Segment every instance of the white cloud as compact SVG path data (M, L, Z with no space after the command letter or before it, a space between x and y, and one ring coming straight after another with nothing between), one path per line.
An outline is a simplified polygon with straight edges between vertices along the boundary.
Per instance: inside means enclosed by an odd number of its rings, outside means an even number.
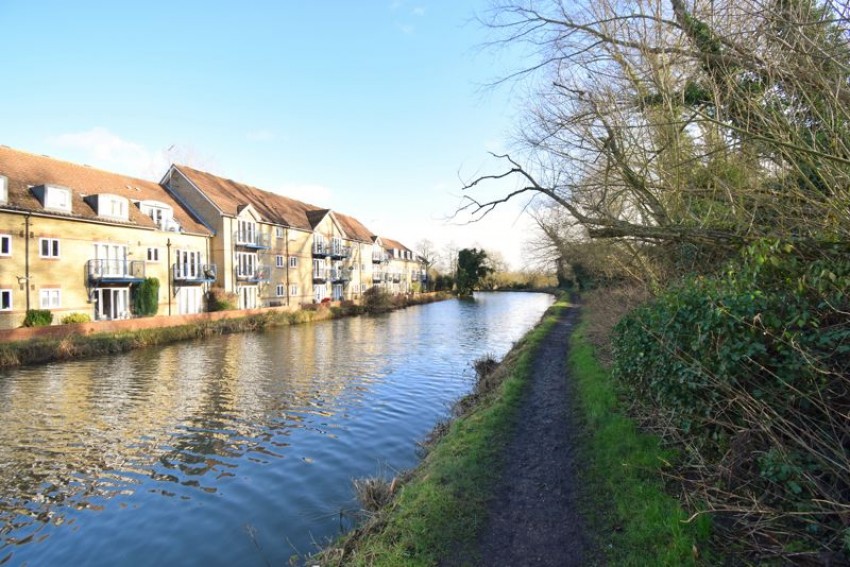
M47 142L59 148L76 152L73 160L111 171L152 179L162 175L167 167L167 160L161 152L153 152L141 145L123 138L102 127L95 127L86 131L61 134L47 138Z
M292 184L281 186L274 190L278 194L310 204L322 207L332 208L330 204L332 201L332 191L327 187L316 184Z
M397 24L398 29L404 34L407 35L413 35L415 32L415 26L408 24Z
M420 17L424 16L426 12L426 8L421 6L416 6L418 7L413 8L411 12L414 16L418 16Z

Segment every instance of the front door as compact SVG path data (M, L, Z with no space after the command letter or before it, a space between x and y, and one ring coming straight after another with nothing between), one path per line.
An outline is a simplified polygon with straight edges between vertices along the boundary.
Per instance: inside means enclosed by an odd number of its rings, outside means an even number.
M95 293L95 320L112 320L129 318L129 288L98 288Z

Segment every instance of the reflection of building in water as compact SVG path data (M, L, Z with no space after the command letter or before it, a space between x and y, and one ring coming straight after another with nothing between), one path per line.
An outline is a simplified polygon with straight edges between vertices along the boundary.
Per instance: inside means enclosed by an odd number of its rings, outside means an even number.
M272 458L283 450L291 429L303 427L315 415L330 417L335 411L335 401L353 381L364 382L380 368L386 347L386 319L355 318L310 325L280 328L261 333L236 334L115 356L20 370L0 381L0 520L6 527L28 515L31 531L50 521L60 522L70 508L87 508L95 497L110 497L150 479L211 489L217 476L233 474L236 460L250 451Z

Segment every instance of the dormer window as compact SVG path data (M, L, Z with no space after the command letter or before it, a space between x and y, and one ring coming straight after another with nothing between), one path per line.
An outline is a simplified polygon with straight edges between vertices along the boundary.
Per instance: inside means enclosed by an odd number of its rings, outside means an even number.
M86 197L86 201L93 207L98 216L106 218L126 221L129 217L129 207L127 198L112 194L99 194Z
M257 242L257 225L255 222L248 220L238 220L237 237L237 244L253 244Z
M140 201L138 205L141 212L151 218L158 228L165 231L180 232L180 226L173 217L173 208L169 205L156 201Z
M8 181L7 177L0 175L0 203L4 203L8 202Z
M72 212L71 201L71 191L67 188L51 185L43 185L32 188L33 192L40 201L45 209L68 213Z

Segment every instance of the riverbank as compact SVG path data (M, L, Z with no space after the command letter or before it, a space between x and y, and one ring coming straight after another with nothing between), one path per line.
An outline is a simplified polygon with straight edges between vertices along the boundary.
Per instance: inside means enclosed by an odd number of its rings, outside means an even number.
M15 329L7 332L0 346L0 368L40 364L117 353L216 335L255 331L275 327L321 321L365 314L369 312L368 307L352 302L342 302L335 304L311 304L297 310L274 308L255 310L248 314L238 311L226 311L189 316L134 319L120 322L70 324L38 328ZM445 292L393 297L386 310L397 309L444 300L453 297ZM16 335L29 337L24 340L14 340ZM108 331L99 331L98 327L105 327Z
M512 557L524 564L553 564L683 565L699 563L710 527L705 519L688 522L676 499L666 494L659 472L671 456L656 438L641 433L621 408L608 373L599 365L585 336L583 323L574 333L563 332L576 308L561 298L546 314L539 325L518 342L493 373L485 376L474 393L458 402L458 418L435 429L437 438L418 468L391 482L392 500L362 525L314 558L323 565L484 565L485 558ZM542 363L557 358L559 353L569 364L552 370L562 376L563 396L574 396L573 402L554 403L533 418L529 414ZM547 462L532 473L510 464L520 445L532 451L518 460L540 457ZM560 444L537 437L546 422L560 423L566 411L571 413L561 431ZM568 471L567 478L554 481L537 479L537 490L527 482L548 471ZM542 386L540 399L551 398L553 386ZM527 523L530 513L545 519L532 525L533 533ZM511 545L510 540L536 542L533 546ZM539 424L528 428L531 419Z

